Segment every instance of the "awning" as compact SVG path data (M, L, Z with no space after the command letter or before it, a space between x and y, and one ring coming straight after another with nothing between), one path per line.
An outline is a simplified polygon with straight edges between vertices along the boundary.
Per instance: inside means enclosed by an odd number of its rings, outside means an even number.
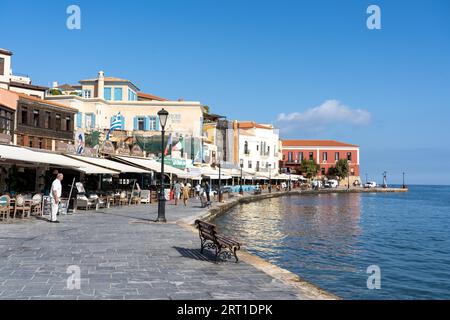
M217 180L219 179L219 175L218 173L216 174L208 174L203 176L209 178L212 180ZM232 177L228 175L224 174L221 173L220 178L221 180L225 180L232 179Z
M160 173L161 171L161 163L156 161L157 160L151 159L134 157L118 156L113 156L116 158L123 161L142 167L146 168L155 172ZM170 174L174 174L178 176L183 175L185 175L187 172L184 171L166 164L164 164L164 172Z
M110 160L103 158L98 158L81 156L71 155L65 155L69 158L78 160L84 163L88 163L110 169L115 170L119 172L126 173L149 173L149 171L133 166Z
M11 160L52 165L58 167L65 167L90 174L95 174L99 173L108 174L117 174L117 171L107 169L66 157L60 154L41 151L35 151L24 147L5 145L0 145L0 159L7 159Z

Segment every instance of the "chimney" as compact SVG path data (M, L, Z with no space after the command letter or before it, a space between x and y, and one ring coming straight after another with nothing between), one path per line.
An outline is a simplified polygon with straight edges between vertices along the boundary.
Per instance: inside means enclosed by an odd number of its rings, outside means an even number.
M104 73L103 71L99 71L98 74L97 95L97 97L103 99L104 97Z

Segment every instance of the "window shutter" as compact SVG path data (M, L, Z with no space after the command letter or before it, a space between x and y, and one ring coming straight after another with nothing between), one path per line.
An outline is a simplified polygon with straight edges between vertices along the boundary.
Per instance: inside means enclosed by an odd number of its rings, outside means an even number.
M160 125L159 117L155 117L155 125L156 123L155 127L156 131L157 131L161 130L159 129Z
M122 123L121 129L124 130L125 130L125 118L122 114L120 117L121 117L121 125Z
M133 124L134 122L133 126L134 130L138 130L138 117L135 116L133 119Z
M144 120L144 130L148 131L149 129L150 131L150 121L148 117L145 117Z
M77 123L77 127L80 128L82 127L82 114L83 113L79 112L77 114L77 121L76 119Z
M90 116L92 117L91 120L92 118L91 124L91 128L95 128L96 122L96 116L97 115L93 114Z

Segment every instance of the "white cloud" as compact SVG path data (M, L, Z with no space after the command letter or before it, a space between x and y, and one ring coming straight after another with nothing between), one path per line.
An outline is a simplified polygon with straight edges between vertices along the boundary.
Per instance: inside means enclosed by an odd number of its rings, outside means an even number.
M282 113L277 116L277 123L282 131L286 132L294 130L305 131L321 131L345 124L356 126L365 126L370 124L372 116L367 110L359 109L352 109L336 100L327 100L319 106L309 109L304 112L296 112L288 114Z

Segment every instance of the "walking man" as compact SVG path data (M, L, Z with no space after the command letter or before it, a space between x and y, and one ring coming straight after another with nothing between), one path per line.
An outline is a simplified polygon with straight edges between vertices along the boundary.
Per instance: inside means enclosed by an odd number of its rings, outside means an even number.
M207 203L210 204L210 194L211 190L210 186L208 182L206 182L205 186L205 190L207 199Z
M174 191L175 205L178 205L178 199L180 198L181 192L181 185L177 180L174 186Z
M190 188L187 183L183 188L182 193L183 198L184 206L187 206L187 202L189 198Z
M62 187L61 182L63 179L63 175L62 173L58 173L56 179L53 181L50 192L51 202L51 217L50 222L55 223L60 223L57 219L57 214L58 212L60 199L62 191Z

